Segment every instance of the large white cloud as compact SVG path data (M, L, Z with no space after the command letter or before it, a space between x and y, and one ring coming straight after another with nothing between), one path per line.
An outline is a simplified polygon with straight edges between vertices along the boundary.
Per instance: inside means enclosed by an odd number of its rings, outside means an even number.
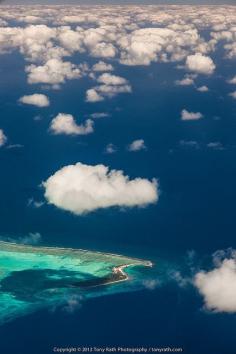
M207 272L203 271L198 272L195 277L194 282L200 293L204 298L205 306L209 309L218 312L226 312L231 313L236 312L236 261L235 256L229 259L225 259L218 264L217 267L212 270Z
M86 135L93 132L93 122L91 119L87 119L84 124L78 125L75 120L73 116L69 114L59 113L51 122L50 126L50 130L53 134L60 135L58 134L75 135Z
M123 171L111 170L102 164L93 166L80 163L73 165L65 166L50 177L43 184L45 191L45 197L49 203L54 205L59 208L66 210L78 215L102 208L114 207L115 206L124 207L145 206L152 203L156 203L158 199L157 181L154 179L151 181L141 178L136 178L130 181L129 177L124 175Z
M215 69L215 65L213 61L210 57L201 54L201 53L197 53L193 55L189 55L186 60L186 68L191 71L201 74L206 74L208 75L213 73Z
M33 105L40 107L46 107L50 105L50 102L47 96L43 94L31 94L33 95L28 95L22 96L19 100L19 102L26 104Z

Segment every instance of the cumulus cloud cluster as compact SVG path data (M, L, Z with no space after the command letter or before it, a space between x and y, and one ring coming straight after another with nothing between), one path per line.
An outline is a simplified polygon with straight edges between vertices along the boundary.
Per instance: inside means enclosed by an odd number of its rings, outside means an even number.
M105 97L113 97L120 93L129 93L132 91L131 87L126 79L122 77L108 73L102 73L96 80L99 85L100 83L100 85L90 89L86 91L86 101L89 102L96 102L103 101Z
M95 11L91 12L89 7L77 6L45 6L41 7L33 6L7 6L1 9L0 24L0 54L14 50L18 50L27 62L25 70L30 84L39 84L59 85L68 80L81 78L89 72L95 74L103 71L107 73L114 70L113 64L106 62L112 60L124 65L149 65L153 62L171 62L182 63L182 67L197 74L210 75L215 71L216 67L211 55L216 49L219 43L223 43L225 55L228 59L236 58L236 15L233 7L227 6L221 6L215 7L213 12L211 7L184 6L184 12L182 6L133 6L117 7L115 19L113 6L94 6ZM85 63L75 64L72 58L75 53L83 53L99 60L90 69ZM106 84L100 88L100 93L94 88L88 94L88 99L96 100L102 100L103 95L108 89ZM122 90L128 92L128 85L113 89L113 95L115 90ZM191 84L191 79L185 78L182 84ZM209 37L203 36L205 29L210 33Z
M111 170L102 164L93 166L80 163L76 163L78 164L66 166L59 170L45 181L43 185L45 189L45 197L50 205L52 204L59 208L69 211L75 214L79 215L93 211L97 209L112 207L116 206L121 207L126 207L145 206L149 204L156 203L158 199L157 181L154 179L151 181L141 178L129 179L129 177L124 175L123 171L115 170Z
M213 270L207 271L201 271L196 274L194 281L195 285L204 299L205 305L207 309L212 310L216 312L225 312L232 313L236 312L236 255L234 250L229 258L223 255L223 259L217 258L216 266Z

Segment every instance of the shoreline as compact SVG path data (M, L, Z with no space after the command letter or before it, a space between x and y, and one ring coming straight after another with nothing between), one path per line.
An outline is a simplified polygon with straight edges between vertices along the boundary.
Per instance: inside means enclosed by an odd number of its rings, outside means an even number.
M2 245L1 244L6 246L7 247L11 247L24 248L26 252L32 250L32 251L36 250L37 251L41 249L51 253L52 254L57 251L66 252L71 252L75 254L77 253L75 252L88 253L92 253L100 255L116 257L129 259L137 262L138 263L133 265L143 265L153 262L140 258L138 258L121 254L119 254L108 252L97 251L85 249L64 247L55 246L54 248L53 246L35 245L24 244L8 241L4 241L0 240L0 246Z
M126 268L133 266L140 266L153 267L153 263L150 261L146 261L146 264L126 264L118 266L113 267L112 270L112 274L109 276L102 278L94 280L90 280L83 282L78 283L71 285L74 287L90 288L94 288L99 286L103 286L117 283L127 281L130 279L128 275L124 270Z
M92 251L81 249L54 247L37 246L20 244L14 242L0 241L0 249L2 245L2 251L9 252L16 252L28 254L44 254L58 256L71 256L80 259L85 257L83 256L87 256L89 261L96 261L96 256L100 256L102 261L107 261L105 262L111 263L106 275L102 277L90 277L86 280L72 282L69 286L77 288L90 288L105 285L113 284L130 280L129 276L126 272L125 269L129 267L141 266L146 267L152 267L153 265L152 261L125 256L119 254L109 253L105 253L97 251Z

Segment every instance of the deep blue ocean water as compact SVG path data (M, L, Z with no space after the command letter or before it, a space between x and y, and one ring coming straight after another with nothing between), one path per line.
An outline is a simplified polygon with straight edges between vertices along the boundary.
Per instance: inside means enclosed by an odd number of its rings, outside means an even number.
M45 92L39 85L27 85L23 58L18 53L0 55L0 88L1 126L8 137L9 144L23 144L22 148L0 149L1 172L0 194L1 236L17 239L31 232L40 232L44 245L71 247L113 252L153 260L157 268L165 263L168 270L185 269L188 251L194 250L197 259L203 259L217 250L235 246L236 220L235 216L236 138L236 101L227 95L233 89L225 81L234 75L234 62L222 59L222 53L216 52L214 58L218 70L212 77L200 77L195 80L198 86L207 85L211 91L201 94L193 86L182 87L174 85L174 81L183 77L184 71L176 68L175 64L155 64L145 67L132 67L122 66L114 62L115 73L129 79L134 93L120 95L104 102L89 104L84 101L86 90L95 84L85 78L64 83L61 90L46 90L51 102L51 107L41 109L17 104L18 98L26 94ZM202 299L191 286L182 289L166 275L166 282L154 290L145 290L95 298L83 303L79 310L69 315L61 311L41 311L15 320L0 327L0 354L50 354L54 346L133 345L174 346L183 347L188 354L232 354L236 353L235 315L211 314L202 309ZM121 169L131 177L158 178L160 185L160 200L156 205L145 208L121 211L115 208L95 212L85 216L79 217L47 205L40 208L34 208L27 205L29 199L43 200L43 191L40 184L61 167L77 162L92 164L102 163L116 169ZM48 131L50 120L59 112L70 113L82 121L95 112L108 112L110 117L95 120L95 133L84 137L52 136ZM203 112L204 118L193 122L181 122L179 113L184 109ZM133 139L143 138L148 149L135 153L128 152L126 147ZM103 153L108 142L118 146L118 153L110 155ZM206 146L211 142L221 142L223 149L213 149ZM197 141L198 149L182 143L180 141ZM80 62L83 58L77 56L72 60ZM39 113L41 120L33 120Z

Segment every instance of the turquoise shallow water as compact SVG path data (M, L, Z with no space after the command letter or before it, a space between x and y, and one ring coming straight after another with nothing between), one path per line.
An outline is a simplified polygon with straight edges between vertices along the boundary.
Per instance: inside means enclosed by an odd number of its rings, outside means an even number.
M103 286L93 287L83 286L89 281L94 284L98 283L104 278L111 277L113 273L113 268L122 265L130 265L131 267L148 265L147 261L127 257L119 255L109 254L82 250L27 246L4 242L0 242L0 305L1 309L0 318L0 323L8 321L14 318L36 310L43 307L63 305L73 296L80 296L84 298L107 294L123 290L128 290L129 286L120 286L124 282ZM138 273L134 273L132 277L133 280Z

